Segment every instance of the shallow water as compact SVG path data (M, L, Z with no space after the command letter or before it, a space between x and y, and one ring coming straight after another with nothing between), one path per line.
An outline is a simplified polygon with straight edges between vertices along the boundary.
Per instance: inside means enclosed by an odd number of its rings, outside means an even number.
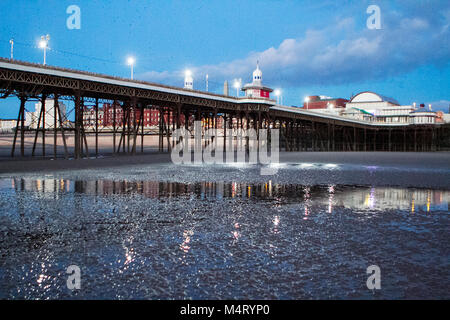
M427 298L450 299L449 189L417 188L351 184L315 183L324 172L329 176L342 174L336 167L330 166L325 171L295 170L282 171L275 177L258 176L247 168L182 168L183 174L177 174L173 165L155 167L135 167L116 171L94 170L46 175L33 174L0 179L0 298L53 299L87 298L202 299L230 299ZM368 290L366 267L376 264L381 268L381 290ZM66 267L77 264L81 270L81 290L68 290ZM304 176L316 177L305 182Z

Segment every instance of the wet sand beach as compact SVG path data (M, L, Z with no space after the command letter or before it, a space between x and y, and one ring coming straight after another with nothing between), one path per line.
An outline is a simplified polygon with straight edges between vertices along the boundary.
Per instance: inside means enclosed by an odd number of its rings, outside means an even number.
M260 175L262 166L237 163L218 165L173 165L168 154L150 154L74 160L0 160L0 298L17 299L409 299L450 299L450 250L448 232L450 225L450 153L314 153L280 153L280 164L271 165L279 171L273 175ZM76 264L81 269L82 290L70 291L66 285L66 267ZM377 264L381 270L381 290L368 290L366 267Z

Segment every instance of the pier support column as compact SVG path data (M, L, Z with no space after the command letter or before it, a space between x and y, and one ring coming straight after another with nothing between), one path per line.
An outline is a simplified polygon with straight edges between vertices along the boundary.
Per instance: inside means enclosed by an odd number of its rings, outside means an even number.
M95 101L95 154L97 158L98 156L98 120L99 122L98 115L98 98L96 98Z
M392 139L391 137L392 133L392 129L389 129L388 132L388 145L389 151L392 151Z
M81 102L80 92L76 92L75 97L75 138L74 145L74 158L79 160L80 156L80 118L82 119L82 117L80 117Z
M39 114L35 135L32 150L32 157L34 157L39 133L41 130L41 125L43 117L43 112L45 108L41 108L45 105L46 97L46 96L44 93L41 97L41 107ZM44 123L43 127L42 132L43 130L45 125Z
M367 139L366 141L367 135L367 130L368 129L364 128L364 151L367 151Z
M20 95L19 100L20 98L20 106L16 124L15 132L13 142L11 153L11 157L14 157L16 142L19 128L19 124L20 124L21 136L21 155L23 158L24 154L24 126L25 108L26 98L24 95Z
M53 152L55 160L57 156L57 125L58 127L57 118L58 112L57 112L59 105L58 107L59 101L58 102L58 97L55 93L54 100L54 104L53 108L54 114L53 112L54 120L54 135Z
M375 151L377 150L376 146L376 142L377 130L374 130L373 135L373 150Z

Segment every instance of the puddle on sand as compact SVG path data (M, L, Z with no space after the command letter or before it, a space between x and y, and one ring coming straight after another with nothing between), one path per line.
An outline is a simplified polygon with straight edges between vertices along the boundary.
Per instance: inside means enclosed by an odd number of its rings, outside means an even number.
M0 298L85 298L216 299L389 298L449 298L450 249L448 239L450 194L448 190L330 185L308 186L267 182L254 184L213 182L183 183L156 181L72 180L47 178L43 179L0 179ZM379 265L382 271L382 291L372 292L366 288L366 267L373 264ZM66 268L73 264L79 265L82 275L82 290L72 291L66 288Z

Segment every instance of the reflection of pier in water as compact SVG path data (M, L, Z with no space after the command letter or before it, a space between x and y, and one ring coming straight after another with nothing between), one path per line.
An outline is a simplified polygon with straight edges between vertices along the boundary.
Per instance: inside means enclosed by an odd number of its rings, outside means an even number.
M38 179L34 180L22 179L14 179L10 180L3 180L0 187L11 187L17 191L29 191L34 192L40 197L58 199L63 193L79 193L91 195L125 194L140 194L152 199L167 198L187 198L194 197L204 200L233 198L240 199L267 200L274 200L280 203L304 203L306 212L312 206L325 206L331 214L333 207L346 207L354 209L369 209L380 210L399 209L413 212L418 211L449 210L450 196L450 191L386 187L315 186L307 186L288 184L277 184L270 181L260 184L252 184L232 182L201 182L188 184L173 182L147 181L117 181L107 180L77 181L58 179Z

